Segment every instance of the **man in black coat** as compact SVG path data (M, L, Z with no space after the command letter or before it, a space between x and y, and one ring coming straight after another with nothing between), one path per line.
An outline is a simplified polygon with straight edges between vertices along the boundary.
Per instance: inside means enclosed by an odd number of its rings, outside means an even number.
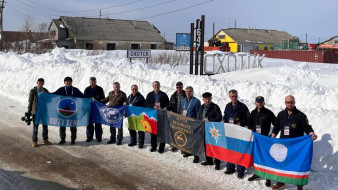
M169 99L166 93L162 92L160 89L160 84L158 81L154 81L152 85L154 90L148 93L146 99L146 107L157 109L166 109L169 105ZM151 134L151 147L150 151L153 152L157 149L157 135L153 134ZM158 152L161 153L163 153L164 152L165 144L164 142L161 142L159 148Z
M53 94L64 96L69 96L74 97L83 98L84 95L83 94L78 88L72 86L72 78L70 77L65 77L64 82L65 86L61 87L55 92ZM60 127L60 131L59 129L61 141L59 143L60 145L65 143L66 133L66 127ZM71 135L71 144L74 145L75 143L77 132L77 128L75 127L70 127Z
M275 124L272 131L271 137L273 137L273 138L277 136L280 131L281 133L280 138L289 138L300 137L304 135L304 133L308 134L313 136L312 137L313 141L317 139L317 135L314 132L311 125L309 125L309 122L306 115L297 109L295 105L295 99L293 96L290 95L286 96L285 101L286 109L280 112L279 113L276 119ZM272 189L280 189L284 187L285 187L285 183L278 182L274 185L273 185ZM298 186L298 189L301 190L303 189L303 186Z
M224 112L223 121L224 123L228 123L235 124L242 127L247 126L249 121L250 113L246 105L239 101L238 100L238 92L234 89L229 91L229 97L231 101L231 102L226 105ZM237 165L237 176L240 180L244 178L245 167L240 165ZM235 168L235 164L229 163L231 162L227 162L227 166L226 164L227 169L224 174L232 174L236 172Z
M84 97L87 98L91 98L95 100L100 100L105 98L104 91L101 87L96 84L96 79L95 77L91 77L89 81L90 84L91 85L87 87L84 92ZM89 142L93 140L94 132L94 126L90 117L86 132L87 138L86 142ZM102 142L102 135L103 131L102 128L102 124L98 123L95 123L95 135L98 142Z
M212 94L208 92L206 92L202 94L204 104L200 107L199 112L198 110L197 120L203 120L211 122L221 122L222 120L222 113L218 105L213 103L212 100ZM206 156L206 161L201 163L203 165L213 165L214 163L213 158L211 157ZM215 170L220 170L220 160L216 159L215 160Z
M127 103L131 106L145 107L145 101L144 97L138 90L138 86L134 84L134 85L131 86L131 93L128 97L128 101ZM135 146L137 141L136 132L136 130L129 130L130 136L130 144L129 142L128 146ZM145 132L143 131L138 131L138 148L143 148L145 136Z
M175 113L179 113L181 104L181 102L186 96L185 91L183 89L183 83L181 82L177 82L176 85L176 91L172 94L170 98L170 102L168 107L167 110ZM171 147L170 151L174 152L178 149L175 147Z
M250 117L248 128L255 132L259 133L265 136L269 136L270 131L271 127L271 123L273 126L276 118L276 117L272 111L266 108L265 107L264 97L260 96L256 97L255 102L256 108L251 112ZM247 180L251 181L255 180L260 179L260 177L254 174L252 174L254 175ZM269 187L271 186L271 180L266 179L266 186Z

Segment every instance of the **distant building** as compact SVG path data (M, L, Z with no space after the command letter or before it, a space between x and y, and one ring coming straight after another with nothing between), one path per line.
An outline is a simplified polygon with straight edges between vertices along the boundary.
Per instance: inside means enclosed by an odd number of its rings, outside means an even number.
M338 50L338 35L336 36L335 36L331 38L330 39L325 41L321 43L320 42L319 49L330 50Z
M114 50L137 49L172 49L173 44L168 42L161 36L160 32L157 28L146 21L121 20L117 19L99 18L69 17L61 16L60 19L53 19L49 27L49 38L55 42L55 46L73 49L95 49Z
M250 52L250 50L270 50L274 49L276 43L282 44L284 40L294 39L296 38L286 32L274 30L264 29L256 29L234 28L227 29L222 29L215 35L216 39L220 40L225 48L226 46L227 51L234 52Z

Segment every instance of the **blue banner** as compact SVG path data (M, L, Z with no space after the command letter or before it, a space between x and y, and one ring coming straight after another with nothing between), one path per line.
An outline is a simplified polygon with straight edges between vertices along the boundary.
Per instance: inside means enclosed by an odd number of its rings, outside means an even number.
M66 96L61 96L52 94L44 93L39 93L37 103L38 101L36 116L35 120L35 124L42 124L52 126L68 127L87 126L89 121L91 106L91 98L78 98Z
M91 118L92 122L95 123L99 123L107 125L111 127L115 127L120 129L122 124L126 106L108 106L97 101L93 101L92 103Z

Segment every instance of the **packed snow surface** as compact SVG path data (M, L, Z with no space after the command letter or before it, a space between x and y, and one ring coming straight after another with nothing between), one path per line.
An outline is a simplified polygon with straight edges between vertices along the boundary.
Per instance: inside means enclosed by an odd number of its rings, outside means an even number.
M130 95L130 85L135 84L139 85L139 90L144 96L152 90L152 81L160 81L162 90L170 96L175 90L176 81L182 81L185 86L192 86L194 90L194 96L202 100L201 95L207 91L213 93L213 102L219 105L222 110L229 101L228 91L235 88L239 93L239 100L246 104L250 110L254 109L254 99L259 95L265 97L266 107L272 110L276 115L285 108L284 97L290 94L296 97L296 107L306 114L318 137L314 144L314 153L309 183L305 188L316 189L338 189L338 139L333 136L338 133L337 125L338 121L338 65L332 64L297 62L288 60L264 58L262 62L263 68L252 68L208 76L189 75L189 64L181 64L173 68L169 65L155 65L145 64L145 60L135 59L130 63L126 56L126 51L107 51L97 55L92 55L91 51L77 50L54 49L52 52L39 55L32 54L0 53L0 81L2 85L0 95L16 101L23 106L27 106L28 92L35 84L37 78L43 77L45 81L45 86L50 92L54 92L60 87L64 85L63 80L66 76L71 76L73 80L73 86L78 87L82 92L89 84L89 77L95 76L99 85L104 88L106 96L113 88L113 83L118 81L121 85L121 90ZM166 51L152 51L153 57ZM220 172L212 175L225 175ZM246 179L243 183L251 184ZM258 185L264 186L264 183Z

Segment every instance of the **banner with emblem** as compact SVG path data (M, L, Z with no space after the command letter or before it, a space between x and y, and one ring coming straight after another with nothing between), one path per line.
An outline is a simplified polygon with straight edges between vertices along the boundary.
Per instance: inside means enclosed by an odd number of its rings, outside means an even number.
M157 134L157 110L155 109L142 107L132 106L127 106L126 113L128 120L129 130L133 130L142 131L154 134Z
M183 151L190 154L203 157L205 156L204 140L205 136L204 129L204 121L200 121L195 119L183 116L183 115L172 112L166 111L167 115L166 122L164 122L164 130L166 134L166 143Z
M99 123L110 126L111 127L115 127L120 129L122 124L126 106L109 106L101 103L97 101L93 101L92 104L91 117L91 121L94 123Z
M78 98L66 96L61 96L52 94L44 93L39 93L37 102L38 102L37 106L37 110L35 120L35 124L42 124L52 126L68 127L87 126L89 121L91 106L91 98Z
M252 167L253 165L253 135L251 130L245 128L237 125L227 123L219 122L206 122L205 126L206 140L206 156L217 158L217 159L235 164L238 164L247 168Z
M300 185L304 185L308 184L308 180L310 172L312 160L313 150L313 143L311 135L293 138L282 138L280 139L267 137L254 132L254 164L255 174L261 177L268 179L273 180L284 183Z

